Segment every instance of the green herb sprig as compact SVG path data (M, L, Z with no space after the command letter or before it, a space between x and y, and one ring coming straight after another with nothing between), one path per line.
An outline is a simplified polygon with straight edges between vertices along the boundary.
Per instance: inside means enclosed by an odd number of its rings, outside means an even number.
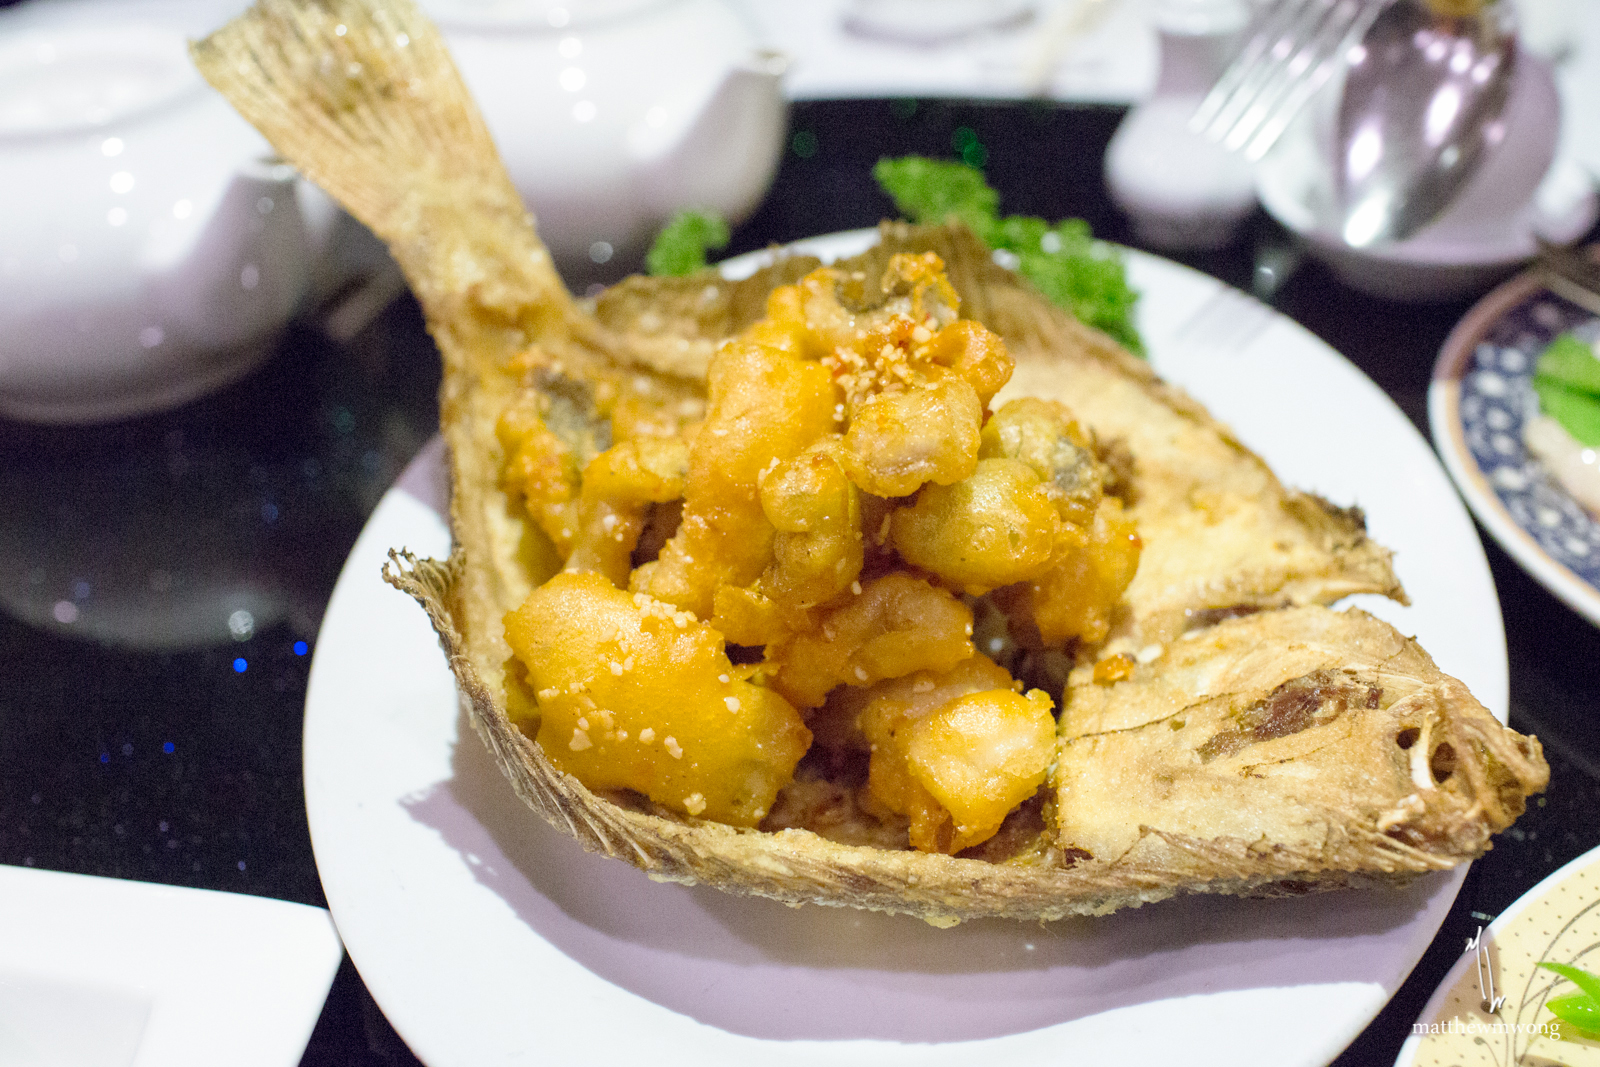
M1094 239L1086 221L1071 218L1052 224L1041 218L1017 215L999 216L999 196L978 169L966 164L911 156L880 160L873 170L874 177L904 216L919 224L938 225L955 218L968 226L989 247L1015 256L1015 269L1052 303L1117 340L1131 351L1143 356L1145 348L1133 322L1138 293L1128 285L1123 259L1114 247ZM646 258L648 273L657 276L686 275L707 265L707 251L725 247L730 237L726 222L714 214L689 209L676 213L657 237Z
M894 201L898 211L918 224L940 224L953 218L965 224L992 249L1005 251L1016 257L1016 270L1048 299L1083 322L1107 333L1135 353L1144 354L1143 344L1133 323L1137 293L1127 283L1125 266L1117 249L1093 238L1087 222L1072 218L1052 224L1039 217L998 215L999 194L989 186L982 172L966 164L912 156L880 160L873 170L875 180Z
M679 276L688 274L707 266L707 250L720 250L728 245L730 234L727 222L714 213L688 209L676 212L656 237L646 257L646 267L651 276Z
M1589 345L1573 334L1567 333L1559 336L1549 345L1536 363L1533 386L1539 398L1542 411L1556 420L1578 441L1586 447L1600 447L1600 359Z
M1549 999L1544 1004L1557 1018L1590 1036L1600 1035L1600 977L1583 969L1571 965L1541 961L1538 965L1567 979L1579 987L1580 992L1567 994Z

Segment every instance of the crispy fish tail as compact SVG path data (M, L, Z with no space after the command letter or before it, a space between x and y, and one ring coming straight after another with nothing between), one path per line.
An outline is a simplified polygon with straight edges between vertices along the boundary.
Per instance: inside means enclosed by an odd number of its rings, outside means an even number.
M538 537L499 486L505 458L495 423L522 386L517 359L535 351L579 381L618 358L616 346L568 294L434 25L408 0L262 0L223 28L190 48L199 71L290 161L384 240L407 276L444 359L440 422L453 459L452 530L463 554L474 563L462 576L461 621L479 672L498 686L506 649L500 618L530 591L529 559L541 558Z
M264 0L190 49L199 70L283 155L381 237L398 259L446 355L504 360L531 341L557 334L588 333L556 271L435 26L408 0Z

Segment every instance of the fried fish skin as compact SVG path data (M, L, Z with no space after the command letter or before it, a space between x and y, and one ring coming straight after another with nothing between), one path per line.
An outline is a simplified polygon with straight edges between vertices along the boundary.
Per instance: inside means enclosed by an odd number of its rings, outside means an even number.
M677 609L643 595L625 593L594 572L566 572L551 578L505 619L507 640L526 670L541 713L537 741L553 764L594 789L631 788L678 812L740 826L755 826L771 807L779 788L788 782L812 738L797 711L777 692L745 681L727 659L720 634Z
M1335 869L1355 869L1376 862L1442 869L1485 850L1492 832L1508 827L1524 808L1524 795L1544 789L1550 773L1536 741L1499 724L1460 682L1444 674L1414 641L1365 612L1310 606L1229 619L1174 642L1155 660L1134 666L1125 679L1097 684L1092 667L1080 668L1069 683L1056 776L1058 829L1063 846L1081 849L1099 860L1159 864L1169 869L1227 860L1224 849L1191 851L1195 842L1269 843L1273 856Z

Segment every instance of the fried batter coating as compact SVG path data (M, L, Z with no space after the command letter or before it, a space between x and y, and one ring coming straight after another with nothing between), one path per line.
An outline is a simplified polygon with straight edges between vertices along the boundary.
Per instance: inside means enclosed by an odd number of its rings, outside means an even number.
M621 588L628 584L632 553L637 544L651 504L675 501L683 494L689 459L688 446L679 439L646 437L625 441L600 454L584 468L578 510L577 532L564 568L569 571L596 571Z
M761 579L761 591L784 610L806 609L830 600L847 590L860 574L864 558L860 493L824 444L772 469L760 482L760 496L763 513L777 532L773 547L773 560Z
M1138 559L1138 540L1115 498L1105 497L1091 439L1056 402L1016 400L990 415L986 407L1013 369L1002 342L977 322L957 320L957 301L936 255L893 256L881 281L824 268L769 294L766 317L715 354L704 409L664 405L621 379L597 382L587 418L557 369L529 362L529 390L500 419L507 480L565 559L565 568L506 618L520 718L556 765L595 789L630 787L677 811L749 827L770 811L812 738L800 709L823 731L827 753L868 752L867 785L838 796L810 780L811 802L787 804L784 817L841 804L875 812L919 849L951 853L990 839L1010 811L1037 791L1053 753L1052 701L1037 689L1025 696L1005 668L975 653L972 609L956 595L994 595L981 602L1065 657L1068 640L1100 640ZM761 652L759 666L731 667L728 644Z
M870 494L887 497L907 496L929 481L946 486L970 476L976 464L983 407L974 388L962 379L950 377L867 396L852 408L842 456L853 480Z
M1118 602L1135 574L1142 545L1134 521L1125 515L1120 500L1108 496L1100 501L1085 544L1071 550L1043 576L1023 586L1017 602L1037 627L1041 641L1047 646L1060 644L1075 638L1090 644L1101 642L1107 637Z
M958 486L924 488L913 505L894 511L889 524L894 546L903 558L974 596L997 589L995 600L1030 636L1029 646L1049 649L1073 640L1095 644L1107 637L1115 608L1136 571L1141 545L1134 524L1124 514L1120 500L1104 495L1105 468L1095 459L1092 441L1060 403L1026 398L1004 404L983 428L978 471Z
M1060 402L1023 397L1003 405L983 428L979 459L1008 458L1024 462L1037 473L1064 521L1080 526L1088 526L1100 501L1108 474L1096 460L1092 440Z
M843 391L847 426L840 462L863 491L879 497L905 497L927 482L948 485L970 476L975 465L984 410L989 400L1010 375L1013 364L1000 339L977 324L956 322L957 298L944 277L937 256L894 256L883 284L890 297L881 312L858 324L854 336L843 336L825 358ZM807 302L807 309L826 306L827 297L819 293Z
M529 516L563 561L571 554L583 519L580 513L584 468L612 444L636 440L674 441L689 434L703 412L703 402L672 383L662 383L643 375L598 376L582 380L571 377L542 351L534 347L511 360L506 373L521 381L513 400L496 420L495 433L506 458L501 477L502 486L513 499L521 497Z
M812 740L795 708L775 692L743 680L724 654L722 635L680 611L644 595L625 593L594 572L557 574L505 619L507 640L525 668L541 714L537 740L552 763L594 789L631 788L676 811L740 826L755 826L765 814Z
M870 799L909 819L912 845L920 850L954 853L992 837L1008 813L1040 788L1054 755L1055 725L1050 697L1036 689L1023 697L1004 669L979 653L946 672L926 671L876 685L851 702L862 704L856 720L871 746L868 785Z
M691 442L682 522L656 561L636 570L629 587L694 613L700 619L711 619L718 586L749 586L757 580L772 560L775 529L762 510L759 477L771 466L794 458L817 438L833 432L835 396L830 375L821 363L805 360L782 349L742 339L726 344L712 364L709 380L709 403L706 420Z
M495 424L496 435L508 457L501 482L508 492L523 497L530 516L564 557L569 551L578 526L577 514L580 479L580 466L574 451L545 425L541 412L541 397L530 391L505 410Z
M951 594L907 573L891 573L861 586L861 592L821 615L817 627L767 647L768 664L776 669L770 685L800 708L820 706L832 688L842 684L861 686L923 670L942 671L973 655L971 610Z
M891 518L891 539L896 550L908 562L933 573L971 595L980 595L994 588L1039 577L1066 548L1057 544L1076 530L1062 522L1037 473L1027 464L1015 459L988 459L980 461L971 477L951 486L930 485L923 489L913 506L896 509Z
M1021 695L1007 688L965 695L910 723L904 732L909 773L944 807L954 825L952 839L945 846L941 830L936 839L943 850L954 852L985 841L997 832L1008 813L1040 789L1054 756L1056 734L1052 699L1038 688Z
M1021 398L1004 405L984 426L976 473L954 486L926 486L911 506L895 510L889 524L894 547L904 559L974 596L1015 583L1030 583L1039 595L1013 593L1001 599L1008 605L1019 605L1048 646L1075 638L1103 640L1113 607L1137 568L1138 543L1115 500L1102 510L1104 470L1095 459L1091 440L1060 403Z

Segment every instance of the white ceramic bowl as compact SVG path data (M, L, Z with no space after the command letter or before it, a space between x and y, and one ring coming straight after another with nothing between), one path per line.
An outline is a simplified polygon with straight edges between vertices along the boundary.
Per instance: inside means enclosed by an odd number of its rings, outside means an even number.
M1486 290L1536 254L1538 237L1565 244L1585 234L1597 220L1594 180L1576 164L1565 159L1552 162L1558 141L1561 103L1547 63L1523 51L1507 105L1504 139L1487 153L1479 170L1440 218L1405 241L1364 248L1351 248L1334 232L1318 227L1316 207L1328 198L1328 176L1318 138L1326 136L1326 116L1309 111L1286 134L1257 168L1257 194L1267 212L1306 242L1310 252L1354 288L1390 299L1422 301L1452 299Z
M0 414L19 419L59 422L106 421L172 406L243 375L266 354L265 342L292 314L306 286L311 250L297 201L297 178L290 168L270 163L266 143L202 82L189 63L183 31L155 20L115 20L105 5L42 6L0 16L0 304Z

